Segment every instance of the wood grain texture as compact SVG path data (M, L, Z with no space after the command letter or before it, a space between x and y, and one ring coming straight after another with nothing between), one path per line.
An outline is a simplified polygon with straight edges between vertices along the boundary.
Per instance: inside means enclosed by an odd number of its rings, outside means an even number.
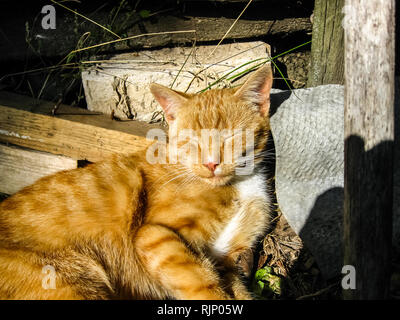
M345 192L344 215L344 265L354 265L356 272L356 290L344 290L344 297L348 299L382 299L387 297L389 287L393 197L393 155L394 133L394 98L395 24L395 0L346 0L345 35Z
M191 17L172 15L161 15L154 20L150 19L134 23L135 20L142 19L138 16L133 17L133 25L124 31L128 36L171 31L196 29L196 33L174 34L166 34L142 37L127 41L123 41L110 46L101 47L100 52L111 52L141 50L145 48L158 48L164 46L171 46L192 45L195 38L197 43L212 41L219 41L234 22L236 18ZM78 32L74 32L74 25L71 20L60 16L57 21L57 29L43 30L39 22L37 29L32 30L33 34L38 33L44 36L44 39L34 41L40 44L40 52L43 57L61 56L75 49L81 35L86 32L91 32L91 36L96 39L95 44L115 39L115 37L109 38L104 38L104 33L99 34L99 27L93 24L82 24ZM225 40L259 38L259 37L284 35L289 32L311 32L312 26L309 17L292 18L283 18L285 19L253 20L239 19L235 26L227 36ZM24 59L26 46L25 37L21 36L11 46L6 42L0 43L1 56L0 61L6 61L12 59ZM106 25L109 18L109 12L99 13L92 17L96 22ZM24 25L25 21L19 18L15 24Z
M0 193L12 194L33 183L41 177L52 174L58 171L72 169L77 167L77 161L63 156L58 156L42 152L11 146L0 144Z
M311 64L307 86L312 87L325 84L344 84L344 32L341 24L343 18L342 9L344 5L344 0L332 0L328 1L322 0L315 0L314 19L312 38Z
M115 153L131 153L145 148L151 141L146 139L146 134L149 129L162 127L137 121L116 121L104 115L91 112L85 110L62 105L58 108L56 116L51 116L51 111L54 107L53 103L35 100L31 98L5 92L0 92L0 141L7 142L17 145L58 155L63 155L78 160L87 160L95 162Z

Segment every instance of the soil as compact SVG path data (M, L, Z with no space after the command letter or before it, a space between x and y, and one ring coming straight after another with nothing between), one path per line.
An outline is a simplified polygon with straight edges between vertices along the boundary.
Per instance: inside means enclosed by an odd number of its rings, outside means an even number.
M257 269L265 267L270 267L273 274L281 278L281 283L279 293L267 294L266 298L279 299L295 299L299 300L312 299L341 299L340 283L336 278L328 282L321 278L320 271L314 259L299 237L288 224L278 207L275 227L265 237L262 242L262 247L260 248Z

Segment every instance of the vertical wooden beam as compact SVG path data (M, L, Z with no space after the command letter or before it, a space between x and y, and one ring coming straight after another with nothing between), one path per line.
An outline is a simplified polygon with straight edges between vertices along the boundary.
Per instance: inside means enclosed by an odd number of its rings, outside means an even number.
M393 186L394 107L394 92L395 76L394 72L395 52L395 0L345 0L345 15L343 23L345 32L345 170L344 237L344 264L354 266L356 271L356 289L343 290L344 299L383 299L388 296L390 269L390 257L392 234Z
M342 11L344 4L344 0L315 0L313 19L312 44L311 53L311 64L309 73L307 86L312 87L325 84L344 84L344 32L341 24L343 16Z

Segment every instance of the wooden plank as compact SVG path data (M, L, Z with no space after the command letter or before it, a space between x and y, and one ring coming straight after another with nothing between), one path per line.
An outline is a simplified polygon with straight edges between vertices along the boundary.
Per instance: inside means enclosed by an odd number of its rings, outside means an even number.
M77 108L61 105L58 109L55 117L50 114L55 105L49 102L37 101L31 98L6 92L0 90L0 141L30 148L36 150L44 151L54 154L67 156L74 159L87 160L94 162L114 153L132 153L144 148L152 141L146 140L146 134L149 129L156 128L163 128L159 125L152 125L137 121L116 121L104 115Z
M118 50L152 48L175 44L192 44L195 38L198 44L204 42L219 41L235 21L235 19L222 17L218 18L208 17L189 17L161 16L155 24L149 21L143 22L145 29L149 33L170 30L172 25L175 30L196 30L196 33L168 34L160 36L139 38L134 41L117 43L115 47ZM251 20L239 19L227 36L225 40L234 39L251 39L272 36L286 35L287 33L304 32L312 32L312 25L309 18L300 17L302 18L286 18L278 20ZM127 34L141 34L139 27L133 26L131 31Z
M42 152L26 149L19 147L9 146L0 143L0 193L12 194L33 183L38 179L44 176L49 175L62 170L72 169L77 167L77 161L63 156L58 156Z
M156 16L152 19L146 19L137 24L139 16L130 17L135 23L125 31L128 36L140 35L146 33L160 33L171 31L196 30L196 33L166 34L139 37L128 41L122 41L109 46L100 47L98 51L106 53L131 50L142 50L146 48L158 48L164 46L172 46L191 45L196 38L197 44L211 41L218 42L234 22L236 18L195 17L171 15ZM39 24L33 26L32 34L39 34L44 38L40 38L41 47L40 52L42 57L49 57L64 56L72 50L76 49L76 45L83 33L91 32L91 44L97 44L111 40L115 40L115 37L110 37L106 34L98 32L98 26L90 23L84 23L77 25L78 31L74 30L74 25L68 15L64 16L60 15L57 19L57 28L45 30ZM225 40L263 38L267 36L278 36L293 32L312 32L312 25L308 17L276 19L272 18L267 20L253 20L239 19L235 26L227 36ZM14 37L12 43L5 41L0 42L0 61L19 60L25 59L26 43L24 34L18 34L18 37ZM14 33L20 32L20 26L25 24L27 20L34 19L36 13L29 17L21 18L17 15L7 31ZM109 11L97 13L91 18L102 25L106 25L109 18ZM16 29L13 24L18 25ZM32 52L27 53L34 56ZM240 14L241 9L236 13ZM66 33L70 36L65 37Z
M345 7L345 100L345 167L344 238L344 264L354 266L356 273L355 289L342 290L345 299L383 299L388 297L391 262L390 255L392 239L393 178L394 112L394 90L395 80L394 76L395 48L395 0L382 1L378 0L347 0Z
M311 64L307 86L312 87L325 84L344 84L344 33L341 23L343 19L342 11L344 4L344 0L336 0L330 1L320 0L316 0L315 3L313 28L312 37Z

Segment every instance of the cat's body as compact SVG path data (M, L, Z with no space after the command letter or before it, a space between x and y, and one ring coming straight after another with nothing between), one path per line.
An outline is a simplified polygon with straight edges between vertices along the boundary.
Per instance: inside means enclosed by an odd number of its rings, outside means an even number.
M256 240L268 228L270 205L265 175L258 165L250 175L236 176L234 170L236 165L210 162L206 164L150 164L145 152L127 156L116 155L107 160L82 168L62 172L43 178L4 201L0 205L0 299L116 299L127 298L160 299L167 298L190 299L251 299L250 295L240 279L236 261L239 254L253 246ZM256 134L254 154L261 154L266 144L269 125L267 114L250 108L244 97L251 90L258 94L264 90L269 94L271 78L269 69L264 67L247 85L246 90L222 90L191 97L157 86L152 88L153 93L163 107L170 122L170 130L188 128L199 130L203 128L250 127ZM54 271L55 281L53 288L49 288L47 275L43 273L48 268ZM209 110L188 109L197 104L216 109L219 115ZM239 110L228 110L235 103ZM181 111L171 110L182 104ZM241 117L248 118L248 124ZM261 158L255 157L258 164Z

